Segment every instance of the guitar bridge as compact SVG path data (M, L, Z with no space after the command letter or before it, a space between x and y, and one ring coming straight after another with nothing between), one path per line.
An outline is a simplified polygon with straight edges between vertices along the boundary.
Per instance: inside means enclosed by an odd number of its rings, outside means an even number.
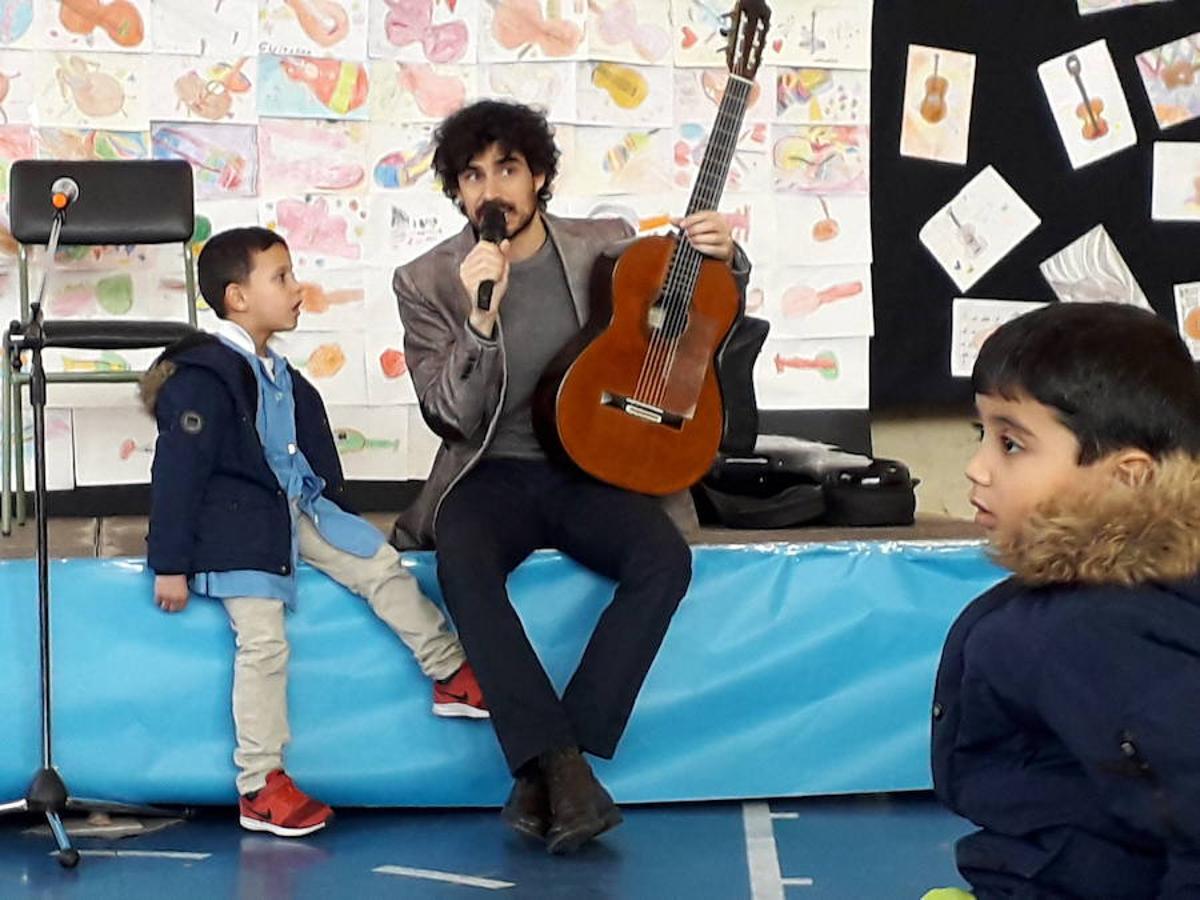
M665 426L677 430L681 430L685 421L684 417L628 397L604 392L601 401L603 405L618 409L626 414L652 424Z

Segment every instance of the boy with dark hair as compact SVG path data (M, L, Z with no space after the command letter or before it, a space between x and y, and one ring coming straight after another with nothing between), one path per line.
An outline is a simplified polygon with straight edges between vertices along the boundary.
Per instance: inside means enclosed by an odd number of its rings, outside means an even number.
M1186 347L1168 324L1143 309L1111 304L1054 304L1003 325L983 345L972 376L983 442L966 469L977 520L986 530L996 559L1014 575L968 605L948 634L937 678L932 729L934 787L944 803L981 827L957 843L957 865L979 898L1136 898L1200 896L1200 380ZM929 896L965 896L952 889Z
M342 471L322 401L310 383L267 345L273 334L295 329L302 302L285 240L269 230L253 227L229 230L211 238L197 260L201 293L220 319L215 335L197 334L167 349L142 380L143 400L156 418L159 430L153 465L148 564L155 573L155 602L167 613L183 610L191 593L220 600L229 614L237 642L233 694L241 826L292 838L322 829L332 814L329 807L301 793L283 770L283 748L289 739L286 698L288 647L283 612L295 603L297 562L302 559L367 600L374 612L405 642L434 684L434 713L485 719L488 713L472 671L438 609L424 595L380 532L345 506Z

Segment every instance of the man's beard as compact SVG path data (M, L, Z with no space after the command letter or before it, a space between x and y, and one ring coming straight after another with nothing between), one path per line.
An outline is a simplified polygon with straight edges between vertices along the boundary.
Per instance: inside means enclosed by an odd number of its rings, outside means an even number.
M512 240L516 238L530 227L534 218L539 212L536 205L518 225L510 231L506 229L505 239ZM477 209L475 216L470 218L471 224L477 235L479 234L482 217ZM500 204L506 215L516 211L510 204Z

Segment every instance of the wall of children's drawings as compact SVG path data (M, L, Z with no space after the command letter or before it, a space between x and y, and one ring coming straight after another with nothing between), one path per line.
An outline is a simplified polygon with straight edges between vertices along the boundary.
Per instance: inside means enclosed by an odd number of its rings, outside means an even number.
M872 212L876 333L871 350L871 409L912 405L966 404L971 397L968 377L981 343L999 324L1044 302L1114 301L1148 307L1176 325L1200 360L1200 21L1197 0L970 0L953 4L911 0L876 4L872 131Z
M434 124L473 98L506 97L541 106L554 124L563 158L551 211L564 215L623 215L645 232L663 229L666 215L682 214L725 86L722 22L731 0L0 0L0 195L7 195L7 165L26 157L81 159L183 158L194 166L198 249L215 230L257 222L285 235L307 292L300 328L280 341L280 349L317 385L327 404L349 477L370 480L425 477L436 445L417 412L390 281L392 269L461 229L464 220L435 184L430 168ZM868 402L868 346L873 327L868 179L872 0L775 0L770 35L721 205L755 264L748 309L774 324L756 374L760 406L775 409L863 408ZM139 410L132 385L54 385L50 393L51 488L146 482L153 448L154 423ZM175 248L64 249L49 280L47 311L53 317L184 318L183 273ZM143 367L155 353L47 352L49 368L93 371ZM0 243L0 319L17 315L16 246L6 233Z

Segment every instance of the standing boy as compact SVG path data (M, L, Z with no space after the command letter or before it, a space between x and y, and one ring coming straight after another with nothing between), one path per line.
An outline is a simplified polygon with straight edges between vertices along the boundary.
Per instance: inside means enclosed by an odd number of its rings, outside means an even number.
M313 386L267 345L272 335L297 326L302 299L285 240L269 230L255 227L229 230L212 238L198 257L200 291L220 319L215 335L201 334L169 347L143 379L143 399L156 418L159 432L153 465L148 564L155 573L155 602L168 613L184 609L190 592L222 601L237 639L233 694L241 826L293 838L324 828L332 810L299 790L283 770L283 748L289 738L286 697L288 649L283 615L296 601L296 568L300 558L366 599L375 613L405 642L434 684L434 713L483 719L489 714L460 644L379 531L344 506L344 480L323 403Z

